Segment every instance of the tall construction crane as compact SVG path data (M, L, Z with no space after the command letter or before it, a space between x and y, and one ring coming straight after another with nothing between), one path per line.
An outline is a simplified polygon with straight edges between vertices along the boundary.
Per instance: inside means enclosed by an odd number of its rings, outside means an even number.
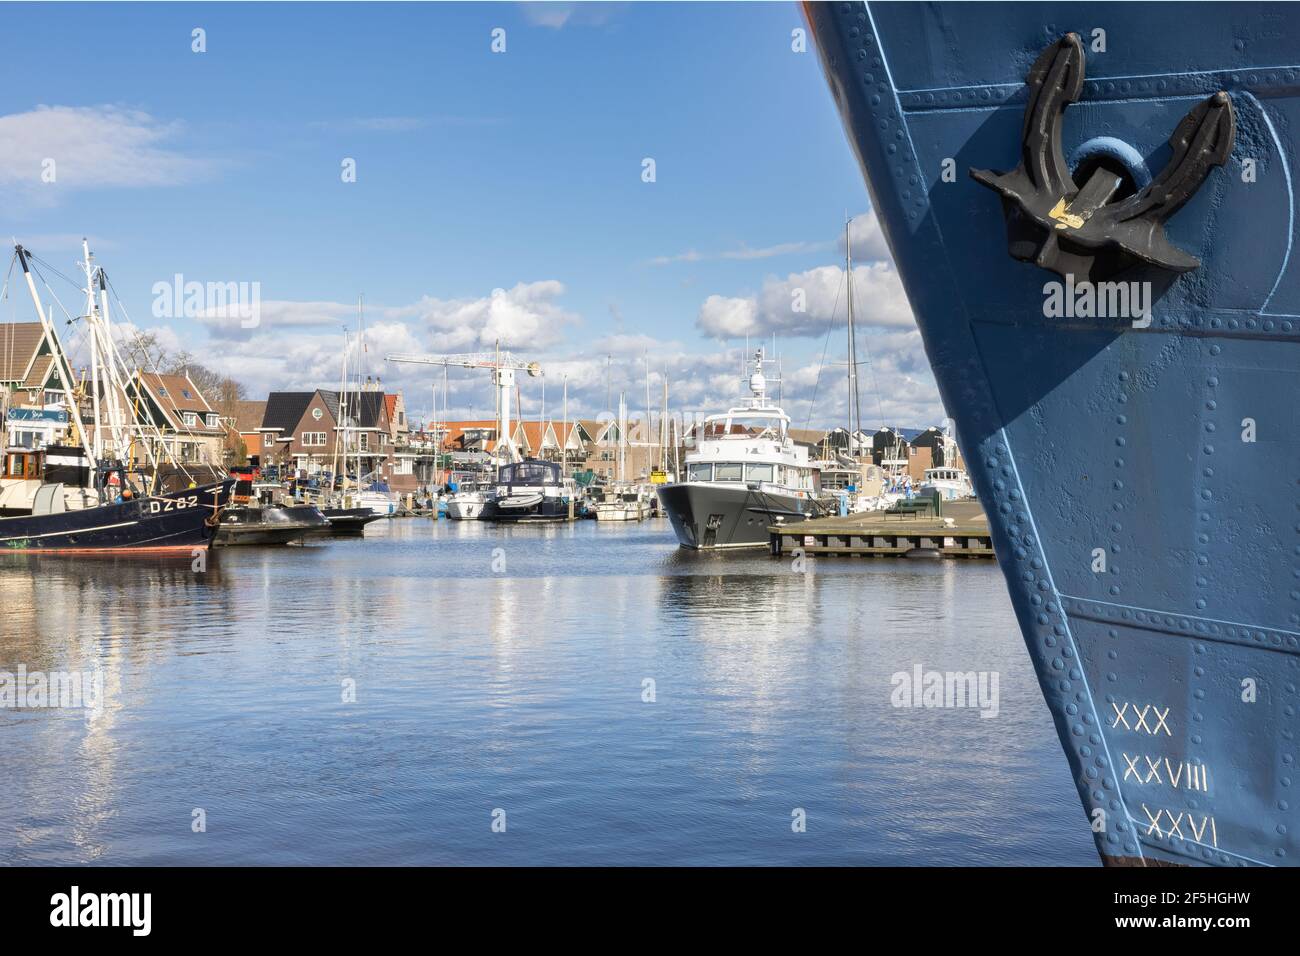
M513 439L511 428L511 393L515 386L516 372L525 372L531 377L539 377L543 372L538 362L525 362L513 356L510 352L500 350L499 345L493 352L467 353L444 355L423 355L404 353L387 354L386 361L399 363L482 369L491 370L497 391L497 413L498 447L504 442L512 463L522 459Z

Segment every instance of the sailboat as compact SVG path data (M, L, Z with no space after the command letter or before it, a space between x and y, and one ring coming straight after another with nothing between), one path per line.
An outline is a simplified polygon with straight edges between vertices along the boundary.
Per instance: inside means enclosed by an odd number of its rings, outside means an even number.
M159 491L159 463L150 444L142 445L154 468L147 479L132 466L132 453L141 437L159 437L157 426L128 402L132 376L117 350L108 314L108 287L104 271L93 263L88 244L83 241L86 314L68 319L84 321L91 350L89 381L74 379L67 351L37 290L32 253L17 244L13 255L22 272L41 325L41 349L50 356L61 392L72 440L66 445L5 450L4 473L11 482L6 494L6 512L0 519L0 551L19 553L186 552L209 548L222 509L230 499L233 478L168 492ZM90 405L90 422L85 421L83 403ZM166 453L166 443L159 441L155 447Z
M593 508L595 518L600 521L642 521L650 516L652 509L649 493L641 483L628 481L626 477L627 443L627 407L624 394L620 394L619 415L617 425L619 431L617 447L617 479L608 485L596 499Z
M323 515L336 532L348 534L362 533L367 523L396 513L397 499L375 475L364 474L361 438L365 431L360 427L362 398L361 383L363 374L362 359L364 352L363 302L359 297L357 323L357 389L348 390L348 356L350 340L345 328L339 396L339 423L335 432L331 485L337 481L339 486L337 494L332 486L319 505ZM349 489L348 456L350 448L355 450L356 489Z

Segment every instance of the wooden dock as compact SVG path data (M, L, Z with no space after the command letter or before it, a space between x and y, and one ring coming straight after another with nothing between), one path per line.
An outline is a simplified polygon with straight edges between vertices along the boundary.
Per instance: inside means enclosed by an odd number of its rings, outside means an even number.
M890 515L883 512L870 512L814 519L791 525L774 525L769 527L771 555L779 557L798 551L805 555L827 556L995 558L986 518L978 501L943 502L941 516Z

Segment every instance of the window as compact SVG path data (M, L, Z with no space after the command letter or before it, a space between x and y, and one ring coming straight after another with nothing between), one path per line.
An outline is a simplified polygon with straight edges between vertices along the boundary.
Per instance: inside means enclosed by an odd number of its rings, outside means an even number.
M186 427L195 427L198 423L198 418L195 412L184 412L183 417L184 423Z
M688 481L694 481L706 482L712 480L712 465L708 463L702 464L690 464L688 467Z
M365 433L360 433L358 436L358 446L359 450L365 451L369 450L368 438L370 437Z
M715 467L715 481L742 481L743 464L738 463L718 463Z
M761 481L770 482L774 480L774 466L771 464L758 464L750 463L745 466L746 475L746 479L750 481Z
M182 394L185 399L191 399L191 401L193 397L188 389L182 389Z
M275 439L273 434L269 432L263 434L263 446L267 448L274 447Z
M326 444L326 432L303 432L301 438L301 444L305 447L324 447Z
M219 416L215 413L209 413L206 417L206 423L208 428L214 429L219 427Z

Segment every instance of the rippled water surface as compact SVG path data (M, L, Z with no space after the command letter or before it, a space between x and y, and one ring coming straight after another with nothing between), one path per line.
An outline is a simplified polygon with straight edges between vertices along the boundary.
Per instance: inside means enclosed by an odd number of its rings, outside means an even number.
M134 864L1096 864L1090 834L994 563L822 559L801 573L765 554L691 555L678 551L666 522L510 528L414 519L376 522L365 536L297 548L233 549L214 553L204 574L182 560L0 556L0 671L102 671L105 700L101 710L0 709L0 744L8 779L0 794L0 862ZM890 676L919 664L927 669L999 673L999 714L987 720L976 710L894 708ZM806 811L806 832L792 832L794 809ZM191 829L196 808L206 817L206 833ZM504 811L505 833L492 832L497 810Z

